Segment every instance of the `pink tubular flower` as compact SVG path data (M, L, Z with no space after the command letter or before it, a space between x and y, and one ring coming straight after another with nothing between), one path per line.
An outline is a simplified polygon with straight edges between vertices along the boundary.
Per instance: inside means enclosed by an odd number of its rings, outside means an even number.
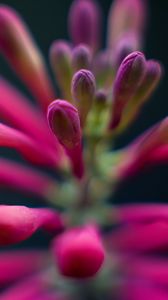
M97 300L101 299L116 300L168 300L168 260L160 254L168 250L168 204L135 204L113 205L111 191L125 179L139 173L143 169L159 163L168 163L168 119L166 118L148 130L128 146L118 150L113 149L113 140L132 123L160 81L162 70L160 63L155 60L146 60L142 51L142 35L146 21L146 6L143 0L114 0L109 14L108 43L107 48L99 52L101 33L101 13L96 0L73 0L68 18L71 41L57 40L52 43L49 53L50 62L58 88L59 98L55 97L43 59L28 30L18 14L10 7L0 5L0 51L25 84L42 108L34 105L19 91L0 76L0 148L9 148L12 154L16 151L20 154L15 162L7 157L0 157L0 248L0 300ZM19 191L18 198L19 204L13 201L11 192L9 201L1 191L2 187ZM42 239L46 250L39 249L38 231L46 232ZM27 196L27 200L31 208L21 204L21 193ZM38 199L39 208L32 205L32 196ZM31 249L26 248L29 241L33 244ZM49 247L44 238L48 233Z
M53 253L54 255L61 273L66 276L79 279L80 278L87 278L92 276L96 274L100 268L103 262L104 258L104 250L99 236L95 229L91 227L84 228L75 228L63 234L53 242Z
M19 15L14 10L7 6L1 6L0 9L0 49L12 67L16 72L19 76L26 84L30 89L34 96L36 97L43 107L45 109L52 99L53 99L54 95L50 82L48 78L42 56L41 55L25 25L22 21ZM36 80L33 79L36 78Z
M55 233L63 227L62 221L57 213L55 213L51 210L47 209L32 209L22 206L12 206L0 205L0 216L1 214L0 227L1 231L0 236L0 244L1 246L14 244L22 241L30 237L37 229L41 227L45 229Z
M48 119L49 125L51 129L62 145L70 158L74 174L79 178L83 177L84 169L82 154L81 133L80 122L77 109L72 105L66 101L62 100L56 100L49 105L48 112Z

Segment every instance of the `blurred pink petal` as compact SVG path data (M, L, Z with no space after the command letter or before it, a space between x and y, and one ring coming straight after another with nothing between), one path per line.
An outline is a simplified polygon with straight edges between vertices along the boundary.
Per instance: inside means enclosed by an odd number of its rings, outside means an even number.
M28 160L35 164L47 166L54 168L56 168L56 166L60 164L60 159L55 152L46 146L42 143L37 143L36 141L25 134L17 130L0 123L0 147L7 147L12 148L18 151Z
M168 163L168 145L165 145L158 147L151 152L149 157L148 158L148 162L152 164L157 164Z
M4 5L0 5L0 49L11 66L28 87L32 93L37 99L45 110L49 104L54 98L54 93L50 82L47 74L46 67L44 63L43 58L32 37L23 21L17 12L13 9Z
M150 281L154 284L159 285L163 285L167 287L168 283L168 262L166 258L150 258L140 257L136 258L132 257L127 259L122 261L122 273L127 275L125 276L142 278L142 280L149 281Z
M38 140L42 141L55 147L56 146L50 133L48 128L47 123L42 114L38 111L36 107L31 104L27 98L11 85L7 81L1 77L0 80L0 116L6 121L15 126L19 129L30 135Z
M164 250L168 249L168 222L159 220L161 221L156 222L143 224L133 224L125 225L120 228L113 231L112 234L108 237L108 241L107 242L110 246L111 249L116 250L122 253L123 252L135 252L133 253L140 252L147 252L161 250L165 249Z
M126 33L130 33L132 32L136 34L140 44L141 44L142 35L146 24L146 5L145 1L139 0L114 0L111 7L108 20L108 46L110 47L114 47L120 38Z
M52 190L56 191L57 187L57 183L50 177L44 174L39 171L35 171L35 170L17 163L11 161L6 159L1 159L0 157L0 186L5 186L10 188L19 189L19 190L34 194L41 197L45 198Z
M50 285L47 279L43 274L39 274L39 275L34 276L27 279L13 286L1 293L0 299L3 300L55 300L62 299L56 295L58 294L55 294L55 299L53 293L54 292L50 293Z
M26 276L38 271L46 266L47 266L48 262L49 262L47 253L43 251L33 250L20 250L14 251L6 251L0 252L0 286L6 285L13 281L20 278L21 279L25 276Z
M123 300L167 300L168 298L168 291L165 289L159 287L150 283L144 282L132 282L130 281L122 287L121 286L120 293L121 297L118 299Z
M0 244L1 246L14 244L23 241L27 239L40 228L42 228L50 232L55 233L63 228L63 222L59 214L53 210L49 209L41 208L34 209L23 206L16 206L0 205Z
M168 221L168 205L166 204L154 204L150 203L152 204L131 204L123 205L115 209L114 207L114 215L116 216L116 220L118 220L118 222L124 222L128 223L133 222L145 222L164 221ZM112 210L112 218L113 216L113 208Z

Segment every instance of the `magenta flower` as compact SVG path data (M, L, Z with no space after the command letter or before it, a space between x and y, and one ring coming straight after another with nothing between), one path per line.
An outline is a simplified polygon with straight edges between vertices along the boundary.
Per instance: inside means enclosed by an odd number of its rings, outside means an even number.
M168 263L166 258L159 257L160 252L168 249L168 206L161 204L129 204L120 206L106 201L112 198L112 190L127 178L136 175L143 169L159 163L168 162L168 122L167 118L152 127L124 149L110 150L112 141L131 124L160 81L162 70L160 63L154 60L147 60L142 52L142 43L146 20L146 6L142 0L114 0L109 15L107 45L106 50L100 50L101 33L101 10L95 0L74 0L70 9L68 20L72 43L62 40L53 41L49 53L51 66L59 88L58 98L54 93L42 56L26 26L19 15L12 9L4 5L0 5L0 51L15 72L28 88L40 106L36 107L20 92L4 79L0 77L0 147L8 147L18 152L27 163L14 162L6 158L0 158L0 185L15 190L19 190L24 194L37 196L42 200L40 208L30 208L26 206L6 205L5 201L0 206L0 276L1 300L69 300L73 299L166 300L168 296ZM50 233L51 242L47 250L37 250L19 249L19 245L40 229ZM55 176L50 176L50 169ZM59 180L56 174L60 173Z

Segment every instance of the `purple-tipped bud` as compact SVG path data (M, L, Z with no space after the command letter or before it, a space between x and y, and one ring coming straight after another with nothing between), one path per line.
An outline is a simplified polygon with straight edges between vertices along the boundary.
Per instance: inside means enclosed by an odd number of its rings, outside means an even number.
M116 128L120 122L124 108L129 102L135 94L139 85L140 85L144 76L146 68L146 63L144 55L140 52L133 52L125 58L120 67L117 73L113 89L113 94L112 115L111 120L109 128L112 129Z
M98 90L95 95L95 106L98 111L101 111L106 107L107 103L107 95L105 91L103 90Z
M59 141L64 148L71 161L74 174L76 177L81 178L83 175L84 171L82 155L81 139L81 135L80 122L78 112L76 108L65 100L54 100L50 105L48 109L48 119L49 125L52 131Z
M115 68L116 71L120 65L125 58L127 56L131 53L139 49L139 44L136 35L132 33L128 33L130 34L125 34L116 44L113 53L113 64Z
M145 1L139 0L114 0L111 7L109 16L108 21L108 43L109 47L114 47L117 41L121 38L123 34L133 32L136 34L139 41L141 40L144 29L146 22L146 6Z
M68 231L64 233L53 242L53 248L52 246L54 257L56 260L57 265L61 274L67 277L78 279L84 279L95 276L100 269L103 263L105 254L104 253L104 249L100 237L95 228L87 226L83 228L75 228Z
M67 99L70 100L71 98L70 87L72 75L71 61L72 57L71 48L69 44L65 41L59 40L61 41L56 41L51 45L50 52L50 62L57 81L63 96Z
M78 107L80 118L82 128L83 127L85 123L88 114L92 106L95 93L95 90L96 84L94 75L89 71L83 69L74 74L72 81L72 85L71 89L73 98L76 106Z
M75 0L72 4L70 11L69 18L69 26L71 38L75 45L81 44L82 43L88 45L94 52L99 46L101 33L100 35L101 27L101 14L100 9L97 3L93 0Z
M139 88L138 88L135 98L136 96L136 102L139 101L142 103L148 98L157 86L161 78L162 74L162 70L161 66L159 62L152 60L150 60L146 62L146 72L143 80Z
M72 54L72 65L75 72L81 69L90 69L91 63L91 53L89 48L85 45L81 44L81 45L75 47Z

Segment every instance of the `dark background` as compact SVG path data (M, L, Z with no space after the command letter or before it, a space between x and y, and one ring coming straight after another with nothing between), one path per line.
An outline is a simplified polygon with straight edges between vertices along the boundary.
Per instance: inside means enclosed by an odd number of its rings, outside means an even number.
M143 110L138 119L125 135L118 140L118 146L125 145L140 133L151 125L167 115L168 115L168 77L167 73L168 59L168 1L164 0L149 0L149 9L150 13L146 37L145 53L148 58L154 58L160 60L164 66L165 70L164 77L159 87ZM72 0L64 0L60 1L54 0L9 0L1 2L12 6L19 11L31 29L38 44L42 50L44 55L48 60L48 50L50 45L54 39L68 38L67 21L68 10ZM168 202L168 165L155 168L136 177L121 186L115 196L115 202L151 201L162 202ZM23 203L23 198L28 205L36 203L37 199L31 198L25 195L11 193L7 191L3 191L0 195L1 202L18 203ZM13 82L20 88L27 93L24 87L11 71L5 62L0 57L0 72ZM105 45L105 34L108 10L112 0L98 0L101 6L104 14L103 45ZM15 158L16 154L12 151L8 151L4 148L0 153Z

